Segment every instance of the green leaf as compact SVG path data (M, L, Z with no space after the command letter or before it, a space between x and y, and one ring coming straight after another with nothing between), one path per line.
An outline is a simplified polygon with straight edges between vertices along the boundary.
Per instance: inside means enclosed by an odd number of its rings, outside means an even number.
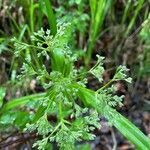
M30 122L30 117L29 113L22 111L18 111L14 112L16 113L16 118L14 122L15 126L21 128L19 129L24 129L26 125L26 123Z
M3 104L3 98L4 98L6 93L6 89L1 87L0 88L0 108Z
M87 54L85 59L86 59L85 61L86 65L89 64L90 59L91 59L93 48L94 50L94 46L98 37L99 37L99 32L101 31L103 23L105 19L105 17L110 8L113 1L111 0L89 0L89 3L91 11L91 19L90 32L88 46Z
M53 35L55 35L57 33L56 18L53 12L52 7L50 0L41 0L43 1L45 6L44 7L46 10L43 11L46 12L46 13L50 27L52 34Z
M98 108L98 106L96 104L97 99L94 93L90 90L85 89L82 87L78 88L79 92L79 96L84 102L87 106L95 108L100 113L104 114L107 119L120 131L123 135L135 145L138 149L143 150L149 150L150 146L150 141L147 136L146 136L133 124L127 119L124 117L114 109L108 106L107 106L109 111L104 113L105 112L101 112L102 110ZM110 118L110 112L111 112L112 110L113 114L112 113Z
M44 98L45 94L46 93L39 93L41 94L37 94L26 96L23 97L10 100L9 102L4 105L0 111L0 114L14 108L20 106L24 105L31 100L39 100Z
M119 117L113 119L115 120L113 125L129 140L135 145L137 149L142 150L149 150L150 148L150 139L143 134L140 130L127 119L117 112L115 113L119 115Z
M73 86L76 86L74 87L78 89L78 96L82 102L83 102L85 106L96 108L97 106L95 99L96 97L95 96L95 92L93 92L93 91L79 85L80 84L76 84Z

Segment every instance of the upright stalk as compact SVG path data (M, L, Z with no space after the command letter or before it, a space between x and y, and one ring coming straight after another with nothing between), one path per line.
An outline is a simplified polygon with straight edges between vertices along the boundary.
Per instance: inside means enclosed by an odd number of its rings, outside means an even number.
M89 63L90 62L93 50L97 39L99 35L99 31L101 31L102 26L106 15L111 5L112 1L113 0L106 1L108 0L89 0L89 4L91 9L91 18L90 33L89 38L87 51L87 55L85 57L85 63L87 67Z
M129 23L129 24L125 33L125 37L128 36L129 33L133 27L134 24L138 14L139 14L139 12L141 9L143 5L144 1L145 0L139 0L136 8L133 16L130 22Z

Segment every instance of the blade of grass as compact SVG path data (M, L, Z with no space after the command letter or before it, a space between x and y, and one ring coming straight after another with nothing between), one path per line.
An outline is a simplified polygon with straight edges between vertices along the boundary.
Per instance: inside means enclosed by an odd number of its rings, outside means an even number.
M30 7L30 24L31 32L34 32L34 16L33 18L34 10L34 5L33 0L31 0Z
M124 23L127 17L129 11L130 5L131 7L131 2L133 1L129 0L128 0L126 4L126 5L123 15L122 19L121 24L125 24Z
M85 63L87 67L89 63L90 62L93 49L100 32L106 15L112 3L112 0L106 1L108 0L89 0L89 3L91 11L91 21L90 32L88 46L87 51L87 55L85 57Z
M128 36L128 35L135 23L137 17L143 5L144 1L145 0L139 0L138 3L137 7L136 8L133 16L129 24L125 33L125 37Z
M43 11L42 5L42 1L41 0L37 1L39 2L39 15L38 22L39 30L42 26L42 22L43 14L42 9Z
M0 86L0 109L3 104L3 100L4 98L6 93L6 89Z
M90 90L80 86L81 85L75 85L75 86L79 91L79 95L80 100L82 100L84 104L85 104L89 107L92 107L96 109L99 113L104 115L112 124L113 125L130 141L140 150L149 150L150 146L150 139L146 136L134 125L127 119L124 117L118 112L112 108L108 106L107 107L108 112L103 113L103 109L99 108L96 101L98 101L97 100L96 96L94 92ZM109 110L110 112L113 112L113 116L112 114L110 118ZM102 106L102 108L106 107L104 106Z
M42 93L38 94L35 94L31 95L18 98L10 100L9 102L4 105L3 106L0 111L0 114L7 111L11 109L15 109L14 108L19 106L24 105L31 100L39 100L43 98L44 98L45 94L46 93Z
M35 22L34 13L36 8L38 8L38 4L36 2L35 5L33 0L31 0L30 5L30 10L29 8L30 14L30 24L31 32L32 34L35 30Z
M52 35L55 35L57 33L57 29L56 18L54 14L50 0L39 0L41 6L41 4L45 4L44 5L43 9L46 9L42 11L47 13L45 15L47 16L51 31Z
M142 150L149 150L150 148L150 139L143 134L138 128L127 119L119 113L117 111L116 114L118 114L119 117L116 118L115 116L114 120L115 120L113 124L125 137L135 145L137 149Z
M26 31L28 27L28 26L29 25L25 24L22 29L18 38L20 42L21 41L22 41L23 38Z

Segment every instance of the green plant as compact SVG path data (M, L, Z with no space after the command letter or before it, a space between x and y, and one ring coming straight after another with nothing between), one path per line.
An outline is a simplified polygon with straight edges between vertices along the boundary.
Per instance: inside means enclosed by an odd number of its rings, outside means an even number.
M136 5L135 8L132 8L136 10L134 10L134 14L131 19L128 25L124 35L125 37L128 36L128 35L132 29L134 25L138 15L140 11L143 6L144 0L139 0ZM126 5L125 9L122 19L122 24L124 22L127 16L127 13L129 13L129 10L131 9L129 9L131 6L134 7L134 5L131 5L131 0L129 0L127 3L127 7Z
M140 65L140 67L139 72L140 76L145 75L149 75L150 73L150 62L149 58L150 54L150 48L149 44L150 40L150 24L149 26L150 22L150 13L148 17L146 20L145 20L142 26L142 29L140 33L140 37L141 39L144 44L144 49L143 53L139 55Z
M149 150L150 144L149 139L137 128L125 118L115 110L115 106L122 106L122 97L118 97L115 93L115 88L113 85L114 81L122 80L126 80L127 82L131 82L131 78L127 77L126 72L129 70L124 66L119 66L116 70L115 74L111 81L96 91L91 90L86 88L86 75L92 73L101 83L103 80L102 76L104 71L103 64L103 57L97 56L98 58L97 64L91 69L85 73L81 68L77 69L74 65L74 63L77 59L76 55L72 53L71 49L67 45L71 35L70 28L70 24L61 24L57 26L57 32L55 36L51 35L50 30L45 31L42 29L36 33L36 31L31 38L34 44L29 44L21 42L14 38L16 49L16 55L22 58L21 53L27 49L32 50L36 50L37 56L40 66L32 59L33 55L30 54L23 59L24 61L22 68L22 74L18 76L21 79L28 77L36 78L38 83L45 88L45 93L36 94L27 96L12 100L9 102L3 105L0 111L0 127L14 126L18 129L31 132L36 131L41 138L32 146L44 150L50 147L49 143L57 142L60 149L74 150L79 141L93 140L94 136L91 132L96 128L100 128L99 119L100 116L105 116L112 125L113 125L139 149ZM25 106L24 108L32 107L35 110L32 113L26 109L21 110L13 108L18 108L21 106ZM51 61L51 66L44 65L44 57ZM50 120L49 116L54 116L56 120ZM20 120L21 117L25 118L22 123ZM46 45L46 47L42 45Z
M0 87L0 109L3 104L3 98L5 97L6 91L4 88Z
M110 0L109 1L105 0L89 0L89 3L91 11L91 21L90 30L88 46L87 51L87 55L85 57L85 64L88 65L91 59L93 49L95 45L96 41L98 38L100 34L98 33L100 32L106 15L112 3L112 1Z
M47 16L50 27L52 34L53 35L55 35L57 31L56 23L56 19L54 14L52 8L51 2L48 0L43 0L45 1L39 0L39 6L41 14L40 12L41 15L42 13L42 12ZM42 19L42 15L40 18Z
M133 48L135 51L141 41L137 42L135 48L134 45L135 39L137 39L138 32L139 32L142 26L141 27L142 22L148 17L146 17L149 10L148 5L149 7L149 1L145 1L141 0L137 1L127 0L129 1L122 1L119 5L118 1L113 1L113 4L110 10L110 14L108 18L107 16L107 24L108 22L109 26L105 27L107 29L103 32L108 33L108 34L112 44L108 45L108 51L112 52L111 57L113 57L113 60L114 58L117 65L118 63L118 57L122 56L122 54L123 52L126 56L126 53L131 52ZM118 8L115 6L119 6L119 8ZM104 51L107 51L107 47L106 50ZM121 12L120 10L121 7Z
M18 57L18 58L14 56L14 50L15 48L12 43L11 40L12 37L16 37L20 42L24 41L32 44L32 42L29 37L33 34L32 33L43 26L43 19L44 15L48 17L47 18L52 34L56 34L56 20L52 10L50 1L48 0L42 1L26 0L27 1L21 0L18 1L14 0L16 1L4 3L6 2L2 0L3 6L1 11L3 12L4 11L5 12L2 20L3 20L8 17L8 19L10 23L10 27L8 31L8 33L5 33L2 28L2 30L0 30L1 39L0 40L0 54L7 54L7 52L11 53L11 57L9 57L13 60L8 63L10 63L9 72L11 75L11 80L6 84L10 84L14 85L12 90L15 91L15 87L19 87L23 84L20 80L20 82L17 81L17 72L19 72L19 70L22 64L22 60ZM37 57L36 59L37 54L35 50L29 52L28 48L26 50L21 52L22 58L28 57L29 53L32 53L33 57L32 57L36 63L36 65L40 66L38 61L36 61ZM14 10L15 10L17 15L13 17ZM10 35L8 34L10 31ZM8 6L8 9L4 9L7 8Z
M79 36L79 47L84 48L83 40L85 37L87 25L88 15L84 10L87 2L78 0L71 0L67 3L61 0L57 2L63 7L60 7L55 11L58 18L58 25L56 25L56 19L53 13L50 1L46 0L42 1L27 0L26 2L23 0L17 1L25 7L26 24L20 24L9 14L11 21L11 27L15 33L16 38L12 39L15 43L14 59L16 60L20 59L21 64L17 61L12 61L13 63L11 79L13 80L13 88L19 83L23 84L28 79L35 79L39 85L45 89L44 93L35 94L13 99L6 103L3 101L5 94L5 88L0 88L0 132L9 131L15 128L22 132L36 132L39 140L32 146L38 146L38 149L51 149L55 141L61 149L90 149L88 144L82 148L80 141L86 141L93 140L95 135L91 132L96 128L100 128L99 119L102 116L108 119L109 123L114 126L128 139L134 144L137 149L149 149L150 145L150 141L143 133L124 117L114 109L118 106L122 106L123 96L119 97L116 94L116 90L113 83L122 80L129 82L131 82L131 78L126 75L128 69L124 66L117 67L116 72L111 80L96 91L91 90L86 87L87 81L87 74L92 74L97 78L99 82L103 83L103 74L105 70L103 66L104 58L98 55L98 59L96 65L88 71L81 68L76 68L75 63L78 59L78 53L74 53L74 43L78 43L78 41L71 41L76 31ZM111 1L95 0L90 2L91 12L91 26L88 49L87 56L85 56L86 66L89 63L94 46L97 39L107 12L111 5ZM138 14L143 4L143 0L141 0L135 4L137 4L136 10L127 29L126 36L129 34L134 24ZM44 14L47 16L50 29L46 31L43 29L37 32L33 32L42 26L42 21ZM129 0L123 16L122 24L126 23L126 20L130 15L131 6L131 2ZM142 33L143 40L148 46L148 38L146 39L148 27L144 27ZM0 38L2 42L0 48L1 48L7 50L7 42L4 38ZM21 73L17 72L17 65L22 65ZM70 24L61 24L69 20ZM38 9L38 17L35 15ZM66 9L71 7L71 11ZM29 35L32 35L30 40Z
M59 19L59 22L70 22L72 27L72 34L70 42L70 45L69 45L74 53L76 53L79 57L83 57L85 55L84 50L87 44L86 37L87 33L88 35L88 31L89 13L87 12L88 6L88 0L81 1L79 0L69 0L67 4L65 0L58 0L58 5L60 6L55 8L56 13L55 14L57 18L58 21Z

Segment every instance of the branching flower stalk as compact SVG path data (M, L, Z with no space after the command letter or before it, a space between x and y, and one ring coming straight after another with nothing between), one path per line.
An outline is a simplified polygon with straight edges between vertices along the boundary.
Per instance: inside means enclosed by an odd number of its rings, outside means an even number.
M36 45L31 46L25 43L21 43L16 39L14 39L16 46L16 52L19 56L20 52L26 51L27 46L31 52L32 51L31 47L35 49L39 59L43 61L43 65L38 68L33 67L35 62L32 61L32 55L28 58L26 58L22 68L22 72L19 76L20 79L27 78L36 78L37 82L45 89L45 93L38 94L20 98L3 105L0 111L0 126L12 125L16 126L20 130L32 132L35 131L41 138L32 146L37 148L40 150L44 150L51 146L53 142L56 142L59 148L63 150L75 150L80 141L89 141L94 140L95 135L91 132L100 127L100 116L106 117L110 123L120 130L122 134L128 138L137 148L147 150L150 146L148 138L138 129L125 118L115 110L115 106L122 106L122 98L116 95L114 86L108 86L115 81L124 80L131 83L131 78L127 77L126 72L129 70L124 66L119 66L116 70L116 72L112 80L111 80L97 91L93 91L87 88L86 87L87 81L85 72L82 72L82 69L77 69L74 64L77 59L76 55L71 50L68 44L71 35L70 28L70 24L58 24L57 29L57 33L53 37L48 29L46 32L42 29L38 32L33 34L32 39ZM23 124L17 123L18 117L16 114L10 121L5 121L4 118L9 115L15 114L16 110L15 108L24 105L26 109L31 106L30 102L32 102L34 112L28 111L22 116L26 119ZM103 62L104 58L97 55L98 60L95 66L87 72L93 74L100 82L104 82L102 76L104 71ZM42 58L50 58L51 66L44 65L45 60ZM49 119L52 115L55 119L53 120ZM46 43L46 48L42 46ZM20 113L19 109L16 113Z

